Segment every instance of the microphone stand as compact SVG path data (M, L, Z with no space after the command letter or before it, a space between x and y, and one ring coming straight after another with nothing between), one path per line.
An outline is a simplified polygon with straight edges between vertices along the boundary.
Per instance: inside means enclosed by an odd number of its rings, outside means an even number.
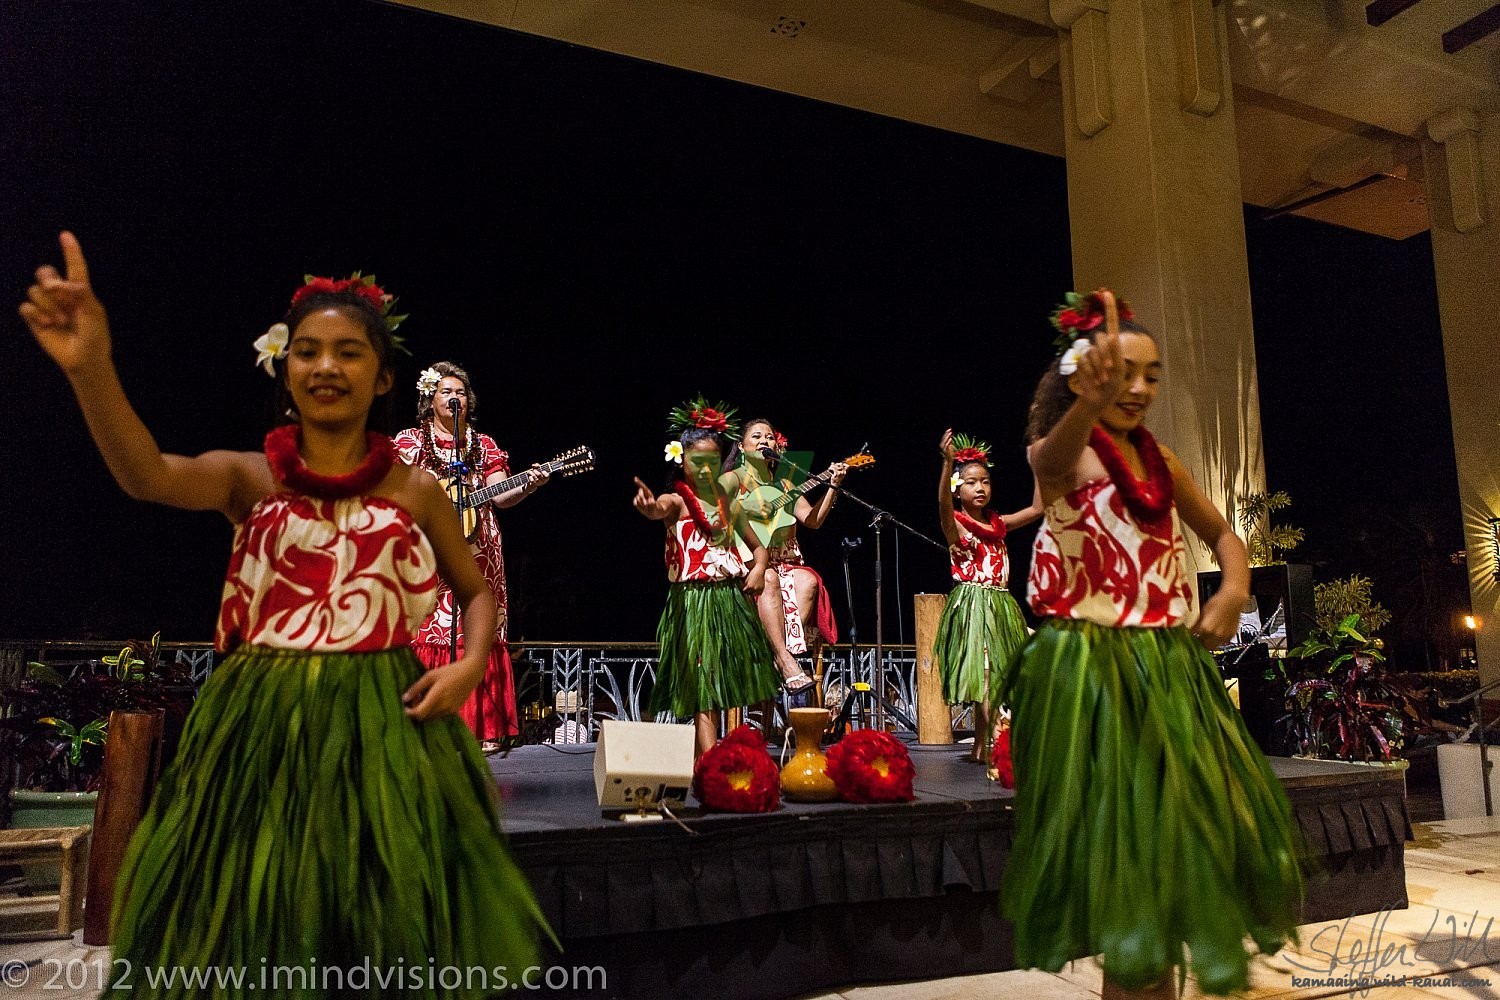
M448 404L453 426L453 441L449 472L454 484L452 496L462 526L465 494L467 485L466 476L469 470L463 461L464 451L461 446L459 409L461 405L458 399L449 399ZM453 613L450 625L450 664L458 659L457 647L462 615L462 610L457 594L450 588L453 604Z
M883 629L883 527L888 523L904 530L946 553L947 547L896 518L889 512L875 506L850 492L846 487L829 485L834 489L872 512L874 516L869 526L874 529L876 546L875 559L876 620L875 628L874 677L876 681L874 702L875 728L884 730L886 709L914 728L913 721L890 704L886 698ZM845 551L846 587L848 568L848 547ZM851 664L857 664L854 651L851 646ZM852 619L852 591L850 598Z

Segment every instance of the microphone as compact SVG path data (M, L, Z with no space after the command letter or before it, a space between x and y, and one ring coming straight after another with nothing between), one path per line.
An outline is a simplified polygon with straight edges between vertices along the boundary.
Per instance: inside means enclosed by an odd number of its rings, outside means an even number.
M861 546L863 541L863 537L847 538L842 539L842 548L845 553L851 552Z
M778 461L781 457L779 453L770 447L764 447L760 449L760 453L767 461Z
M461 404L458 398L454 397L449 399L447 406L450 412L456 416L461 406Z

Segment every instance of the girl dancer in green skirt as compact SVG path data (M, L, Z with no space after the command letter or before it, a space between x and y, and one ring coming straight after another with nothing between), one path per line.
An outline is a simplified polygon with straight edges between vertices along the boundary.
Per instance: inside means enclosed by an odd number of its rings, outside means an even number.
M493 805L492 782L474 737L454 715L481 678L495 631L496 605L466 546L455 510L432 476L395 461L391 439L366 429L370 407L393 383L391 299L370 278L312 279L295 295L289 313L253 346L297 420L268 434L264 453L213 451L193 458L163 453L131 407L112 364L108 324L75 237L63 233L66 277L44 266L19 312L71 383L100 454L130 496L192 510L219 510L236 526L216 641L229 655L203 686L172 766L165 773L123 863L114 922L116 986L146 996L250 995L273 998L355 994L443 997L489 995L534 962L541 917L528 886L506 851ZM426 672L408 645L435 600L440 572L465 605L465 654L453 664Z
M722 405L710 407L701 397L673 410L670 429L680 436L666 446L668 460L682 463L684 476L673 483L671 491L658 497L637 477L634 508L646 518L666 522L665 560L669 584L667 603L658 626L659 663L648 711L695 717L697 756L712 748L718 736L718 710L771 700L781 686L771 647L753 603L763 588L769 555L747 528L733 524L727 498L719 484L724 434L733 433L729 422L733 412ZM737 535L752 554L751 566L745 566Z
M987 510L991 494L989 446L948 429L940 441L943 466L939 489L939 516L948 544L955 586L944 605L934 646L934 657L941 667L945 703L974 703L974 744L969 760L986 761L985 747L992 723L988 706L992 690L1006 665L1028 636L1020 608L1008 590L1009 566L1005 538L1008 530L1034 522L1042 514L1039 502L1004 517ZM958 497L959 509L955 511L954 496Z
M1293 934L1301 898L1297 839L1286 796L1246 731L1208 651L1231 636L1250 585L1245 547L1170 451L1158 445L1142 423L1163 372L1154 338L1119 305L1117 334L1112 294L1073 295L1053 317L1065 352L1038 385L1028 425L1029 455L1046 512L1036 541L1029 584L1031 609L1046 620L1009 668L998 696L1011 705L1017 827L1001 895L1003 912L1015 922L1017 963L1055 971L1074 958L1102 955L1106 996L1174 996L1173 970L1189 964L1204 992L1223 993L1247 987L1246 935L1267 952ZM1217 556L1224 583L1190 627L1191 597L1178 514Z

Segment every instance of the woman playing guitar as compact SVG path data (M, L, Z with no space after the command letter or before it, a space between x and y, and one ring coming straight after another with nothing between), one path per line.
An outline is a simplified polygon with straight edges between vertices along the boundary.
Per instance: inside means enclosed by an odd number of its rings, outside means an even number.
M450 485L455 475L462 476L465 493L509 477L509 459L490 436L474 431L471 424L478 403L468 374L458 366L442 360L422 372L418 380L418 426L401 432L394 440L400 458ZM498 608L496 637L483 679L460 711L487 753L498 749L500 741L519 732L511 664L506 644L508 634L507 589L500 530L493 511L516 505L549 479L545 469L532 469L525 483L480 506L468 544L495 598ZM452 659L453 595L444 582L440 587L438 603L412 643L419 660L429 668L439 667ZM464 442L455 456L455 422ZM461 635L456 652L463 654ZM464 466L456 474L455 460Z
M837 636L831 605L818 574L804 563L796 535L798 525L814 530L822 526L837 499L837 490L828 489L815 506L804 497L798 497L792 510L794 522L778 531L767 543L770 567L775 574L758 598L758 612L767 632L787 693L798 694L813 685L813 678L805 674L794 655L809 651L806 624L815 607L819 641L834 642ZM727 495L740 501L742 513L754 521L757 505L743 502L752 494L768 486L784 492L793 488L790 480L776 477L766 450L779 454L786 449L786 439L777 433L770 421L760 417L746 423L739 442L732 448L720 483ZM833 463L826 472L833 487L841 484L848 469L843 463Z

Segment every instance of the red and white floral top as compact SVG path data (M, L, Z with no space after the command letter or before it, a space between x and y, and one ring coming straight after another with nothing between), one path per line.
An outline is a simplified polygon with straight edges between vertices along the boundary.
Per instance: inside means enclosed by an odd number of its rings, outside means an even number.
M1029 604L1036 615L1091 621L1111 627L1172 627L1187 619L1191 611L1191 593L1184 562L1184 544L1175 506L1164 516L1149 521L1137 518L1127 507L1120 490L1109 477L1084 484L1046 507L1044 522L1036 536L1028 585Z
M333 500L285 492L265 496L236 529L216 633L216 648L223 653L243 643L320 652L367 652L406 646L433 607L439 584L436 557L430 543L409 514L393 501L373 495Z
M949 546L952 578L958 582L1001 588L1007 587L1009 574L1008 552L1004 539L1006 531L1004 523L990 511L990 523L987 527L978 523L961 511L955 511L955 520L959 528L959 541Z
M665 559L669 583L703 582L720 581L746 576L747 568L737 549L713 544L702 532L691 518L682 518L667 528Z

